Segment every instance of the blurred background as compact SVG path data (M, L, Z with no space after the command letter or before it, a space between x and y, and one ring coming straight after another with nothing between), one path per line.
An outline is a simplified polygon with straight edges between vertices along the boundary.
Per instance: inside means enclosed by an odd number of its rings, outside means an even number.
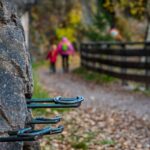
M77 47L76 49L78 50L79 43L82 41L110 41L115 40L110 36L109 31L114 25L119 31L124 41L143 41L147 38L148 22L147 1L145 0L129 1L131 0L122 0L118 1L112 0L93 0L89 1L85 0L63 0L59 1L49 0L43 0L45 1L40 1L34 6L30 12L30 40L31 52L37 57L45 55L46 51L48 50L51 43L57 42L64 36L68 38Z

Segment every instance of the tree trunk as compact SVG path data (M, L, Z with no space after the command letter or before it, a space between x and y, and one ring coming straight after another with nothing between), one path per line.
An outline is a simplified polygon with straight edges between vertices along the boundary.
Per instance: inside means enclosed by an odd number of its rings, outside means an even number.
M147 17L148 24L147 27L146 36L145 40L146 42L150 42L150 0L147 0L147 6L146 4L147 10L147 15L146 13ZM150 62L150 57L148 56L146 56L145 60L146 64L149 64ZM150 71L148 68L145 72L146 76L150 76ZM150 46L148 43L147 45L146 43L145 48L147 51L150 50ZM146 89L149 89L150 87L150 85L146 83Z
M147 14L146 13L147 16L147 20L148 22L146 34L146 41L150 41L150 0L147 0L147 6L146 4L147 8L147 12L146 10Z

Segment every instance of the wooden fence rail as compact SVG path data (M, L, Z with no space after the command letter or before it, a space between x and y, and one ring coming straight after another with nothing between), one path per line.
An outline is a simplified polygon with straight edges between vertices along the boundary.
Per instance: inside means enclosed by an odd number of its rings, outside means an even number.
M150 84L150 43L148 42L99 42L95 43L94 42L90 43L82 43L81 46L81 65L90 70L105 74L122 79L123 80L128 80L145 83L146 85Z

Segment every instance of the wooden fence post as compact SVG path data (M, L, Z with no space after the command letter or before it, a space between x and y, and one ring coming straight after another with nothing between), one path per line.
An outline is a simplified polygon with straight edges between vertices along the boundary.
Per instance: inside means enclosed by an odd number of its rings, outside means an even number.
M150 43L145 43L145 47L144 47L146 51L145 60L145 65L147 66L150 62L150 55L149 57L148 52L150 49ZM150 71L148 67L147 69L146 67L145 72L146 77L150 76ZM148 90L150 87L149 83L146 82L145 84L145 88Z
M108 60L112 60L112 55L108 55ZM108 49L112 47L111 46L110 44L107 44L107 47ZM111 66L109 66L109 70L112 71L113 69L113 67Z
M121 72L122 74L126 74L127 73L127 69L122 67L121 68ZM125 43L121 43L121 45L120 45L122 49L122 50L126 50L126 46ZM123 79L122 80L122 85L128 85L127 81ZM123 56L121 57L124 62L128 61L127 60L127 57L125 56Z

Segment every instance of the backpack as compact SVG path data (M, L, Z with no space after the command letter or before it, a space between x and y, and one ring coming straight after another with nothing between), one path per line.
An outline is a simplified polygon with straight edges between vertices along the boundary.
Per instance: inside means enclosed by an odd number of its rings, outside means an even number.
M62 46L62 51L67 51L69 48L67 44L68 43L63 43Z

